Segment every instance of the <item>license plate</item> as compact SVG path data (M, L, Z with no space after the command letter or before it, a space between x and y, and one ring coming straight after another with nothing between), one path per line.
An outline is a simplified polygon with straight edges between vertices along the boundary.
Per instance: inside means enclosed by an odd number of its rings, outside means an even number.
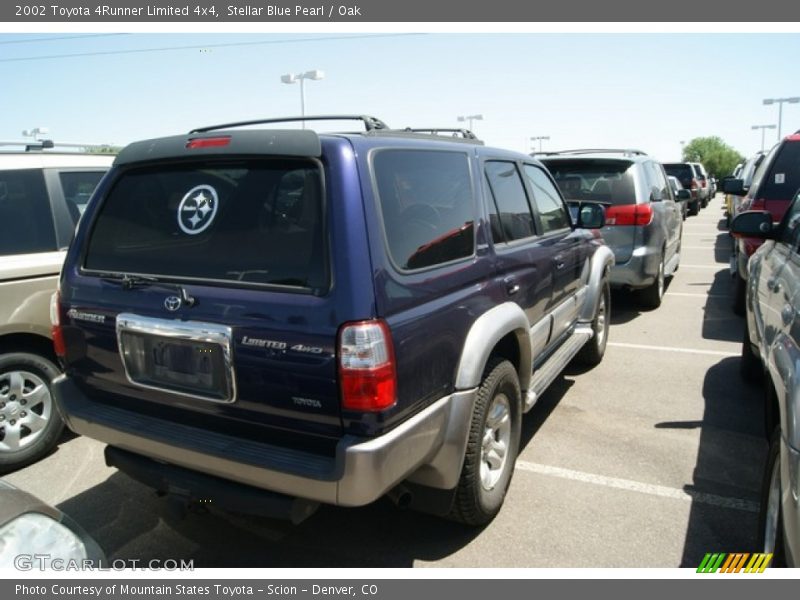
M174 326L174 331L165 330L166 325L159 325L151 331L142 323L149 324L153 321L142 317L136 323L128 316L121 324L118 316L117 332L120 352L128 378L132 383L145 387L203 399L225 402L234 401L233 371L230 361L229 336L208 335L208 326L201 329L203 336L185 330L189 324L184 322Z

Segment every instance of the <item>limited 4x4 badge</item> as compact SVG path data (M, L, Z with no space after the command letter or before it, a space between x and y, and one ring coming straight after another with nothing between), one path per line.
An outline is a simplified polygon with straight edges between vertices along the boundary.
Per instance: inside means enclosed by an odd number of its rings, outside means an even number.
M183 232L193 236L206 230L211 224L216 216L218 205L218 196L216 190L208 185L198 185L185 194L178 207L177 215L178 225Z

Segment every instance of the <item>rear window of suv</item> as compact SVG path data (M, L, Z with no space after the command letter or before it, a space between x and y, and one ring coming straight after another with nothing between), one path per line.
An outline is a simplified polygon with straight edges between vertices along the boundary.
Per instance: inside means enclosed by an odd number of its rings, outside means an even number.
M800 142L786 142L778 151L778 155L769 167L769 172L762 174L761 181L752 183L757 187L757 197L766 201L783 200L791 200L800 187Z
M474 253L474 205L468 156L460 152L386 149L375 153L372 163L388 249L395 266L402 270L415 270L469 257Z
M572 160L550 160L544 159L543 162L548 168L566 200L587 200L608 203L613 205L636 204L635 187L632 172L632 162L623 160L588 159Z
M320 290L327 287L326 263L324 253L322 174L316 163L302 160L251 160L233 163L198 163L132 169L122 173L103 202L91 233L84 264L85 269L105 273L126 273L163 277L167 279L283 286Z
M663 165L667 174L676 177L678 180L683 181L691 180L695 176L691 165L683 163L668 163Z

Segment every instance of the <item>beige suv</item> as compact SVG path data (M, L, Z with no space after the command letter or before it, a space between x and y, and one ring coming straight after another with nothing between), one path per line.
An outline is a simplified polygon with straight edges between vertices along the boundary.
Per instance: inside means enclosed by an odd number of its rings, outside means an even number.
M112 155L35 150L22 152L0 152L0 334L0 473L19 468L37 460L52 450L58 442L64 424L54 404L49 383L59 372L52 346L49 310L50 299L56 287L61 266L77 222L93 190L114 159Z

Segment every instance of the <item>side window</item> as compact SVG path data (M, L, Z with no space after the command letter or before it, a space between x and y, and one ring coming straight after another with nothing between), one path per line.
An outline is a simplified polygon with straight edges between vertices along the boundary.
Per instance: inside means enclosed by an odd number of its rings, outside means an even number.
M571 224L570 219L563 202L559 194L544 172L536 166L524 164L523 169L533 192L533 202L539 214L544 235L551 232L570 228Z
M0 224L2 224L2 235L0 235L0 255L11 255L53 251L57 249L51 209L42 171L37 169L0 171Z
M668 188L669 188L660 166L653 162L648 162L644 163L644 168L648 189L648 197L654 201L659 201L673 198L672 197Z
M520 175L515 164L511 162L501 161L488 161L485 166L486 176L492 196L496 204L498 218L501 230L507 242L534 236L536 232L531 211Z
M89 199L104 173L103 171L68 171L59 173L59 177L62 187L69 212L75 224L79 218L83 214Z
M411 270L437 265L471 256L474 252L474 201L467 153L454 152L408 150L383 150L376 153L373 160L373 167L388 248L391 258L400 269Z

